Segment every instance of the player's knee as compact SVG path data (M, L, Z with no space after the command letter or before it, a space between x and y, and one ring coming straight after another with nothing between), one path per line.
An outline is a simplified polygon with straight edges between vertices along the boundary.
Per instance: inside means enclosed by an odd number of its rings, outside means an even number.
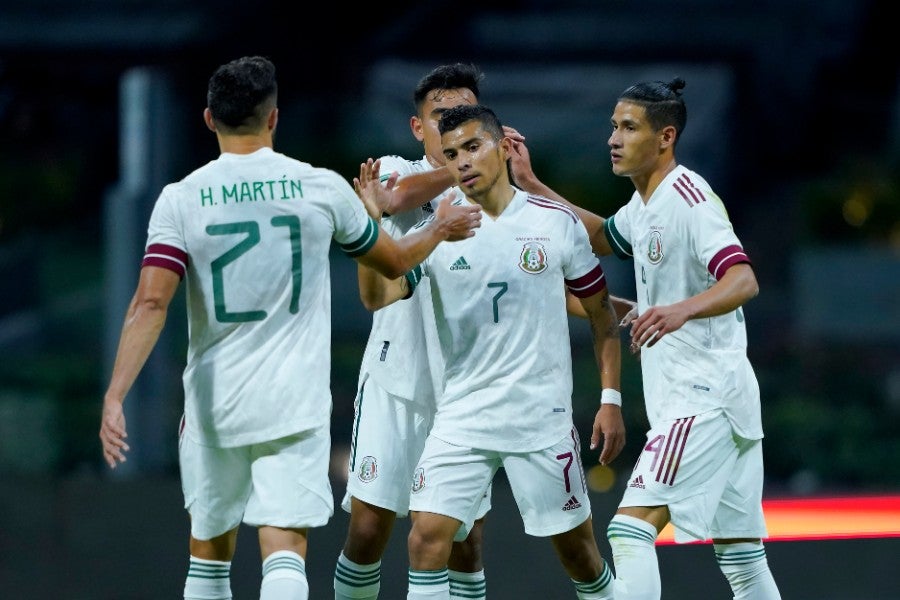
M429 564L446 565L449 560L452 544L452 538L441 535L439 530L413 526L408 537L408 551L412 562L419 564Z

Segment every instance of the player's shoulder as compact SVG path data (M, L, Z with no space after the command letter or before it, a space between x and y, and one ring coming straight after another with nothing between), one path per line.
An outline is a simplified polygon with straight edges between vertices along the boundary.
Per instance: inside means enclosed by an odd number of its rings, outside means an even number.
M524 194L520 199L528 209L536 212L541 213L540 219L561 219L566 222L579 223L579 216L565 203L542 196L523 192L517 192L517 194Z
M665 202L670 210L683 211L689 213L696 209L718 203L718 199L707 181L697 173L680 165L662 181L659 192L670 198Z
M406 174L427 172L433 169L433 168L424 157L417 159L410 159L394 154L388 154L378 157L381 165L380 171L383 177L393 172L398 172L401 176Z

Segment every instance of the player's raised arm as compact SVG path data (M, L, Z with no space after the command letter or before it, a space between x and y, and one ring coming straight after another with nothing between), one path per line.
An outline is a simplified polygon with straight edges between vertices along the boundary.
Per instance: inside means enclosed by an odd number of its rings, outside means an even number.
M369 251L356 259L361 263L378 271L386 277L393 279L403 276L424 260L441 241L456 241L472 237L481 222L481 210L478 205L466 203L452 204L452 193L440 203L432 219L414 232L396 241L381 229L375 243Z
M436 197L453 185L453 179L446 167L442 166L426 172L408 174L398 178L392 188L388 190L388 200L385 204L384 213L392 215L415 209Z
M541 181L534 172L531 165L530 152L524 142L524 137L516 132L517 136L508 136L512 140L509 163L509 167L513 183L525 191L559 201L570 207L578 216L586 228L592 248L596 254L604 256L612 254L612 249L605 235L603 227L605 219L594 213L569 201Z

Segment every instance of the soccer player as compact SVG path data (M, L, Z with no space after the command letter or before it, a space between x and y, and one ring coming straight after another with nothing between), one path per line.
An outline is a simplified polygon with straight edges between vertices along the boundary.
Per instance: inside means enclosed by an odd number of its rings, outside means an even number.
M439 122L443 154L449 171L466 197L456 201L481 207L485 215L477 235L452 247L442 243L417 271L391 282L368 270L360 280L367 307L384 306L425 289L431 292L445 369L444 384L434 421L415 471L410 506L413 524L408 540L410 563L407 600L450 598L447 565L455 532L472 526L481 498L500 466L505 469L528 534L549 537L581 599L612 598L612 573L602 559L593 532L589 498L580 458L580 439L572 420L572 377L565 286L580 298L589 318L603 391L590 440L593 449L604 439L599 461L605 464L614 459L624 446L625 432L621 414L619 336L602 268L592 251L585 228L573 211L562 203L516 189L509 181L507 166L512 142L491 110L481 105L462 105L445 111ZM364 193L370 215L378 215L378 206ZM420 274L427 276L427 285L416 286Z
M204 122L217 135L220 156L162 191L151 214L146 247L136 291L128 308L109 385L104 398L99 434L104 458L111 468L124 461L129 447L122 404L164 327L168 307L182 278L186 280L189 345L184 381L185 408L179 432L179 462L185 506L190 516L190 560L184 590L184 599L230 600L230 568L240 522L257 527L262 561L261 600L306 600L309 594L305 568L308 528L324 525L333 514L333 498L328 477L330 450L330 299L329 248L333 239L346 254L388 276L398 276L420 262L441 241L467 238L479 224L480 214L474 206L465 212L447 202L437 206L435 225L395 242L369 217L349 183L333 171L315 167L273 151L273 137L278 119L276 69L268 59L250 56L219 66L209 80Z
M412 475L431 424L437 394L442 386L443 369L429 290L424 289L410 301L393 304L374 312L372 327L360 370L353 428L347 490L341 506L351 514L345 545L337 562L334 581L335 600L373 600L378 597L381 575L381 560L397 517L407 515ZM381 224L391 235L402 236L433 211L441 196L453 185L453 178L445 165L437 126L441 115L450 107L477 103L484 74L473 64L456 63L438 66L420 79L413 92L414 113L409 122L414 137L423 144L425 156L413 161L392 154L362 164L359 181L383 174L384 190L379 189L379 204L384 215ZM454 544L448 564L452 598L483 599L487 592L481 548L485 515L491 506L489 489L470 533ZM534 175L523 137L514 128L504 127L504 132L520 150L510 164L513 171L523 173L524 188L535 193L556 194ZM626 313L633 303L622 300Z
M642 82L629 87L619 97L611 118L610 153L614 175L629 177L636 188L631 200L603 224L605 251L634 261L639 316L631 324L632 347L640 349L646 409L650 426L644 446L607 532L616 567L616 600L651 600L661 598L661 582L654 544L659 532L671 521L677 542L712 539L716 559L737 600L778 600L780 594L767 563L762 540L767 534L762 508L763 468L761 410L758 384L746 353L747 339L742 306L758 293L758 284L749 259L733 229L723 203L700 175L677 163L674 150L687 122L682 90L686 83L678 77L669 82Z

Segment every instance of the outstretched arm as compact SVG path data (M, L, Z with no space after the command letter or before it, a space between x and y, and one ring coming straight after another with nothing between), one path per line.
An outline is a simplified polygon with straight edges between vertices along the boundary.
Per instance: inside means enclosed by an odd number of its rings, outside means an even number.
M454 196L451 192L440 202L434 216L432 223L396 241L382 229L376 243L366 254L358 257L358 281L361 301L368 310L376 310L411 295L412 289L406 274L419 264L437 244L431 245L435 236L446 241L456 241L474 235L474 229L480 226L481 212L479 206L471 204L455 206L451 204ZM384 188L379 181L380 161L369 160L361 165L359 178L354 178L354 187L368 213L376 222L380 221L382 209L379 203ZM411 252L413 256L422 256L400 273L386 273L381 267L382 261L389 260L398 252Z
M127 311L119 342L110 382L104 396L99 435L102 446L103 456L110 468L115 468L117 464L126 460L125 453L129 450L123 406L124 400L155 345L164 326L168 307L180 281L179 275L172 271L161 267L146 266L141 269L139 283Z
M420 173L412 173L396 179L396 184L386 190L388 197L384 207L383 212L389 215L397 214L417 208L428 202L442 193L453 185L453 179L446 167L440 167L431 171Z
M602 439L602 447L599 458L600 464L607 464L616 458L625 445L625 427L621 410L621 346L616 317L607 289L599 293L580 299L590 323L595 357L600 375L602 389L601 398L601 405L595 417L591 439L591 449L597 448Z
M530 193L540 195L563 203L570 207L580 218L587 230L592 248L596 254L604 256L612 254L612 250L603 230L604 219L596 214L570 202L542 182L533 171L529 151L524 142L524 137L517 141L513 141L509 164L513 182L522 189Z
M383 208L385 214L392 215L414 209L430 201L443 193L455 184L452 176L444 165L427 172L407 174L396 179L396 183L386 193ZM504 134L515 142L524 142L524 137L512 127L503 126Z
M679 330L687 320L717 316L733 311L757 295L759 290L758 284L752 268L748 263L739 263L730 267L718 282L703 292L672 305L652 307L639 316L633 323L631 333L633 346L654 346L664 335Z
M389 279L395 279L404 275L424 260L441 241L456 241L472 237L481 221L481 209L479 205L468 202L456 205L452 204L454 194L448 194L439 204L432 220L414 232L395 240L379 226L379 234L376 242L366 254L357 257L358 262L367 267L374 269ZM379 181L380 160L370 160L361 165L360 176L354 179L354 187L368 213L376 222L380 222L382 210L379 200L383 188Z

